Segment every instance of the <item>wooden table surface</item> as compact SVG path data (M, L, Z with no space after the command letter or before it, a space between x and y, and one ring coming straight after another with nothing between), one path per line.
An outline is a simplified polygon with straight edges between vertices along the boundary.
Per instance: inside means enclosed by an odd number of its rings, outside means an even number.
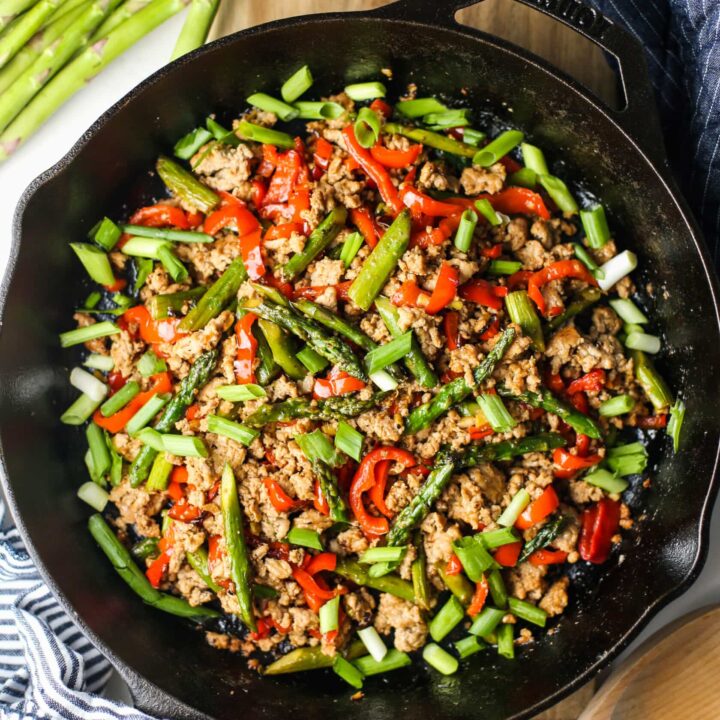
M602 52L591 43L559 23L535 10L510 0L485 0L477 5L458 12L457 18L461 23L492 33L529 50L549 61L575 78L609 104L616 103L617 81ZM281 18L321 12L369 9L387 4L386 0L232 0L222 4L210 37L215 38L258 24ZM576 720L594 693L594 683L590 683L567 699L538 716L535 720Z

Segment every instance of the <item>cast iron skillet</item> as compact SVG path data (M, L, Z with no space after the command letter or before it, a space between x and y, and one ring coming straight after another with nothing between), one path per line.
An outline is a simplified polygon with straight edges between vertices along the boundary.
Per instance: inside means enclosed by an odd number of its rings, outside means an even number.
M0 344L0 433L3 451L3 484L25 540L53 592L128 680L139 706L150 713L178 718L281 718L300 712L306 720L361 717L526 718L553 703L585 681L619 653L659 609L689 586L702 567L708 538L708 516L716 491L715 478L720 422L720 347L716 282L697 227L669 176L639 45L610 22L576 1L524 0L588 36L618 60L628 104L624 112L609 111L574 82L518 48L454 23L454 11L473 3L468 0L403 0L374 12L312 16L268 24L225 38L159 71L105 114L62 161L32 184L18 207L10 268L2 288L4 321ZM233 118L251 90L273 91L302 62L312 66L318 92L329 92L351 81L375 77L383 66L395 69L394 91L415 80L425 93L444 92L456 97L467 86L471 106L490 109L500 120L520 127L555 160L566 159L564 173L580 177L606 204L623 246L635 248L658 300L654 312L670 350L659 362L663 372L688 403L683 452L674 457L660 438L652 491L641 493L645 516L608 565L600 570L577 568L572 604L553 633L519 653L515 663L498 659L493 652L476 655L448 680L419 665L367 683L367 698L356 704L331 673L262 680L240 658L208 648L201 635L178 620L144 607L119 579L86 531L87 510L74 495L84 476L81 433L60 426L56 418L73 397L67 382L68 354L59 349L56 333L69 327L71 310L82 295L81 273L67 243L82 237L101 214L122 214L121 200L135 207L159 189L147 174L157 155L212 110Z

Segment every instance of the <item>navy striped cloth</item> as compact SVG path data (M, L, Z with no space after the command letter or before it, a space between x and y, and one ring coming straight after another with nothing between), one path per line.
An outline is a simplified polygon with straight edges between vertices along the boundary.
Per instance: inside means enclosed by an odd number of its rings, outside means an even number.
M719 0L591 0L593 4L640 39L646 52L669 147L682 147L682 161L674 164L680 183L700 219L716 263L720 260L720 8ZM100 697L110 674L110 665L81 633L61 609L42 582L14 529L0 530L0 717L6 720L58 718L85 720L145 720L145 714ZM0 500L0 526L5 511Z

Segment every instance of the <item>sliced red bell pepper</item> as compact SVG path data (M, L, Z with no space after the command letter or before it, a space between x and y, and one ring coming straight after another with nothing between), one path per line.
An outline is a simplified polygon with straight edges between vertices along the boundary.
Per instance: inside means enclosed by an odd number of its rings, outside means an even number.
M309 574L313 576L319 572L324 571L335 572L337 561L337 557L335 553L327 552L323 552L314 556L304 568Z
M335 285L317 286L310 286L293 289L292 296L293 299L303 298L313 300L317 299L321 295L330 287L333 287L336 291L338 299L345 301L349 300L348 291L353 281L345 281Z
M453 554L450 558L446 565L445 570L446 575L456 575L461 573L463 569L462 563L457 555Z
M504 545L498 548L494 555L494 560L504 567L514 567L517 563L522 547L522 541L519 541Z
M531 564L536 566L556 564L563 564L567 559L568 553L564 551L558 550L541 549L532 553L528 559Z
M489 247L482 247L481 252L482 256L491 259L495 259L499 258L503 251L502 243L498 243Z
M428 314L433 315L439 312L452 302L455 297L459 281L459 273L456 267L443 260L437 280L429 301L424 309Z
M477 582L471 602L467 609L467 614L471 617L475 617L478 613L482 611L489 593L489 585L484 575L481 580Z
M202 509L189 503L185 497L183 497L178 501L168 510L168 514L172 519L183 522L188 523L194 522L202 517Z
M235 328L237 344L236 357L234 364L236 378L239 384L244 384L255 383L255 378L253 368L256 359L257 341L252 332L252 325L258 317L252 313L246 313L237 323Z
M158 204L141 208L136 211L130 218L129 224L134 225L139 225L147 227L174 227L183 230L189 229L190 225L186 213L180 208L159 202Z
M580 470L592 467L602 461L602 457L598 454L582 457L573 454L564 448L556 448L553 452L554 476L565 479L572 477Z
M461 344L461 340L459 330L459 326L460 316L458 312L454 311L449 311L444 315L443 322L444 332L445 332L447 348L451 351L457 349Z
M612 539L619 529L620 513L620 502L605 497L594 506L585 510L582 515L581 522L581 530L578 547L582 559L595 564L602 564L608 559L612 544Z
M174 482L180 484L187 484L188 480L188 469L184 466L176 466L172 471L170 477L170 482Z
M111 371L108 376L108 384L113 394L122 388L126 384L127 380L120 372L116 371Z
M604 387L606 380L606 372L602 369L594 369L581 377L571 382L567 388L567 394L573 395L579 392L584 392L597 393Z
M326 379L320 378L316 379L313 390L313 394L316 399L323 399L342 395L361 390L365 388L366 384L362 381L352 376L346 372L333 367Z
M559 505L559 499L552 485L548 485L540 496L530 503L523 513L519 516L515 524L517 528L522 530L530 528L544 519L557 509Z
M185 493L185 489L181 484L174 481L171 481L168 485L166 491L171 499L175 502L181 501L184 497Z
M510 291L513 291L521 287L527 287L530 278L533 274L533 271L527 270L519 270L508 277L507 282L507 286Z
M416 281L408 280L403 282L400 288L392 295L391 302L398 307L425 307L428 303L430 298L429 294L419 288Z
M459 288L458 294L461 298L484 306L494 310L500 310L503 305L502 301L498 293L498 287L481 278L474 278Z
M313 162L314 166L313 171L313 180L319 180L328 168L330 159L333 153L333 145L323 138L321 137L317 140L315 153L313 155Z
M275 163L275 169L269 184L268 190L263 202L264 207L279 204L284 204L288 202L295 185L296 181L302 165L302 159L297 150L289 150L281 154L276 154Z
M526 188L516 187L508 187L492 195L482 195L481 197L487 198L495 210L507 214L527 214L536 215L543 219L550 219L550 213L541 195Z
M500 331L500 325L499 316L495 315L492 319L482 334L481 332L480 339L482 341L487 341L491 339L497 335Z
M595 287L598 283L583 263L576 259L557 261L533 274L528 281L528 295L534 301L541 313L546 314L546 304L541 291L542 286L554 280L569 278L581 280Z
M263 258L262 252L261 235L262 231L259 227L254 231L246 234L240 237L240 247L243 263L251 280L256 281L266 274L266 269Z
M193 421L197 416L200 410L199 404L195 403L190 405L185 412L185 418L189 421Z
M146 569L145 574L151 585L155 588L159 588L163 577L170 563L170 555L166 552L161 552Z
M487 425L482 425L484 426L470 428L468 432L472 440L478 440L483 439L490 436L494 434L494 431L491 426Z
M587 456L589 451L590 445L590 437L586 435L581 433L577 433L575 446L576 452L579 457L583 457Z
M229 193L220 191L221 207L206 218L204 225L204 232L213 236L217 235L222 229L229 228L234 229L240 237L256 230L260 227L259 221L243 202Z
M259 178L253 180L251 184L252 188L251 193L251 200L256 209L260 209L267 193L267 186L265 182Z
M272 478L267 477L262 480L265 487L270 501L274 508L279 512L288 513L306 505L303 501L293 499L287 494L279 483Z
M373 158L387 168L400 169L406 168L415 163L422 150L422 145L418 144L411 146L405 150L391 150L378 143L370 151Z
M378 510L386 517L390 518L394 515L387 506L385 500L388 476L392 461L387 460L377 463L375 470L375 483L368 492L368 496Z
M668 419L668 414L661 414L659 415L638 418L637 422L638 426L644 429L662 429L667 427Z
M376 98L370 105L370 109L382 115L387 119L391 117L393 112L393 107L380 98Z
M117 278L113 284L102 286L109 292L119 292L124 289L127 285L127 280L122 278Z
M438 201L418 190L409 184L403 184L400 189L399 194L399 198L402 203L411 210L414 217L419 219L422 214L434 217L447 217L456 215L458 211L457 205L447 202Z
M302 233L304 228L303 223L288 222L283 224L270 226L265 233L264 240L289 239L293 232Z
M168 318L160 320L154 320L147 309L144 305L139 305L129 309L123 313L122 317L125 323L137 325L140 336L143 341L149 344L173 343L185 334L177 329L180 322L181 318Z
M357 228L370 248L374 248L377 244L378 240L378 231L375 222L369 209L367 207L350 209L350 215L351 221Z
M314 598L324 601L331 600L336 594L334 590L327 590L322 588L311 574L302 568L294 568L292 573L295 580L307 594L314 596Z
M504 155L499 161L506 168L508 175L519 171L523 166L515 160L510 155Z

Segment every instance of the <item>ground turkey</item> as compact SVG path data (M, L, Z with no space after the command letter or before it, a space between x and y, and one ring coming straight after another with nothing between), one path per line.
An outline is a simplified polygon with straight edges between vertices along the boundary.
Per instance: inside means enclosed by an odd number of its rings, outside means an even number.
M404 652L411 652L419 649L424 645L428 630L419 607L409 602L386 593L381 594L375 621L375 628L382 634L388 635L394 630L394 644L397 649Z

